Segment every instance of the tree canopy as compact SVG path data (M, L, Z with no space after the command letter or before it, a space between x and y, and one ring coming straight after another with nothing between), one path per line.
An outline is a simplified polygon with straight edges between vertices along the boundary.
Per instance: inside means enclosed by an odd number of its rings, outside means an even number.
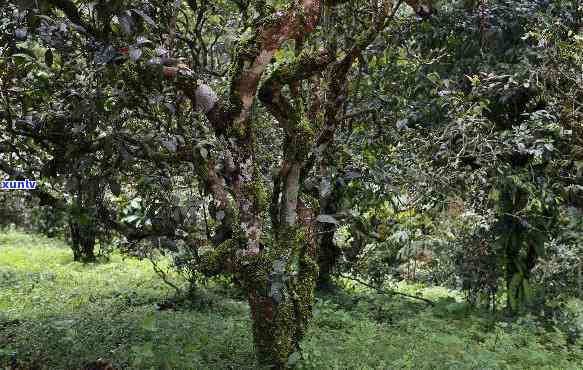
M94 263L96 241L141 258L169 255L176 270L187 274L193 290L201 280L221 275L231 276L245 294L252 312L254 345L259 364L280 368L289 367L310 324L316 288L331 288L339 275L365 281L379 289L394 275L418 281L420 270L432 284L456 286L466 292L468 301L495 307L503 294L509 311L516 313L552 296L580 295L583 259L583 79L583 5L578 1L416 1L256 0L123 1L23 0L7 2L0 11L0 169L9 179L38 179L41 185L25 201L46 213L34 219L58 218L51 227L68 228L75 260ZM7 208L17 206L7 192L1 194Z

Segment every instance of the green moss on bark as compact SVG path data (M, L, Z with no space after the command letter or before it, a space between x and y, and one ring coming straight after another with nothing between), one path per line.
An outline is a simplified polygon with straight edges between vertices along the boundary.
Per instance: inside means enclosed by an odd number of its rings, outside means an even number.
M199 263L199 270L206 276L214 276L226 271L226 264L233 259L238 245L234 239L228 239L222 243L212 251L202 256L201 257Z
M258 360L263 365L268 365L281 369L286 368L288 359L291 354L299 349L299 342L305 334L312 316L312 308L314 300L314 289L317 272L317 264L306 251L307 244L305 239L297 226L284 226L278 230L274 244L268 251L264 251L261 256L256 256L248 260L250 264L247 268L246 280L251 280L252 285L248 285L253 319L253 331ZM293 255L299 256L300 265L298 275L293 275L292 268ZM250 267L255 264L260 266Z
M254 179L252 183L252 191L254 195L257 204L257 208L262 212L267 211L269 203L269 194L264 183L262 179L262 175L260 172L258 165L254 165L253 171L253 175Z

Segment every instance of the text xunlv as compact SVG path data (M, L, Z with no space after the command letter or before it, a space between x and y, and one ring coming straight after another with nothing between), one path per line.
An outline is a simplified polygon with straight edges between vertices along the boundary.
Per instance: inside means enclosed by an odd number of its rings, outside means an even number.
M29 190L36 189L37 185L37 181L26 179L24 180L4 180L0 182L0 190Z

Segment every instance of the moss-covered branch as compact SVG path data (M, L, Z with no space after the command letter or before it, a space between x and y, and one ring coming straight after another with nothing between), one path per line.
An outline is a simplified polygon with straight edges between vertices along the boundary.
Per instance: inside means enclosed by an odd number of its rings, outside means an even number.
M299 189L300 172L307 157L314 136L313 127L307 119L300 94L295 93L292 103L282 94L282 86L296 83L322 71L332 60L331 54L326 50L320 50L316 52L305 51L289 62L284 64L274 71L261 87L259 95L262 102L278 121L285 131L286 136L284 142L284 161L276 179L276 185L272 196L271 213L275 226L282 224L291 225L295 224L297 200ZM282 195L281 206L278 207L280 194Z
M173 81L180 90L191 100L193 108L197 111L204 113L213 128L218 136L225 134L229 119L227 108L219 97L209 85L197 79L193 71L184 66L156 66L153 68L159 68L160 72L167 78Z
M300 34L307 34L314 30L320 15L320 0L299 0L284 11L278 11L260 20L257 25L257 31L240 41L231 68L230 102L233 124L246 126L246 122L262 75L275 53L286 40L294 39Z
M262 85L259 92L259 98L269 111L285 129L289 128L290 113L293 109L292 105L282 93L283 86L306 79L323 71L333 59L331 53L327 50L321 49L316 52L310 51L304 51L296 58L282 65L272 73L268 79Z
M222 273L233 271L233 265L235 258L235 253L237 249L237 242L233 239L228 239L223 242L212 250L200 257L199 264L198 266L201 273L208 277L216 276Z

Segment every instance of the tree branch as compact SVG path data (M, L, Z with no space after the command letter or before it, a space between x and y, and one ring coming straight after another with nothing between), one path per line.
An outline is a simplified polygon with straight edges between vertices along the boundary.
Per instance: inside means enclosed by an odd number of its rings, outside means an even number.
M258 26L258 32L240 43L232 66L233 72L233 78L231 82L230 97L230 102L233 108L233 123L237 125L244 124L248 118L261 76L275 53L287 39L295 39L297 35L312 32L315 28L319 18L321 5L320 0L301 0L295 4L286 12L279 11L261 20Z
M52 5L62 11L69 20L75 24L81 26L90 34L95 37L99 37L99 33L89 24L84 21L81 16L77 7L73 1L67 0L48 0L48 3Z
M261 87L259 91L259 98L268 110L285 129L288 127L289 115L293 108L287 99L282 94L282 90L283 86L306 79L323 71L333 60L331 54L328 50L322 49L314 53L312 52L303 52L295 59L284 64L274 71Z
M435 303L428 299L421 297L400 292L392 290L385 290L374 286L359 279L352 277L340 274L336 276L351 280L374 290L378 292L383 294L394 295L398 295L413 299L420 300L434 307Z

